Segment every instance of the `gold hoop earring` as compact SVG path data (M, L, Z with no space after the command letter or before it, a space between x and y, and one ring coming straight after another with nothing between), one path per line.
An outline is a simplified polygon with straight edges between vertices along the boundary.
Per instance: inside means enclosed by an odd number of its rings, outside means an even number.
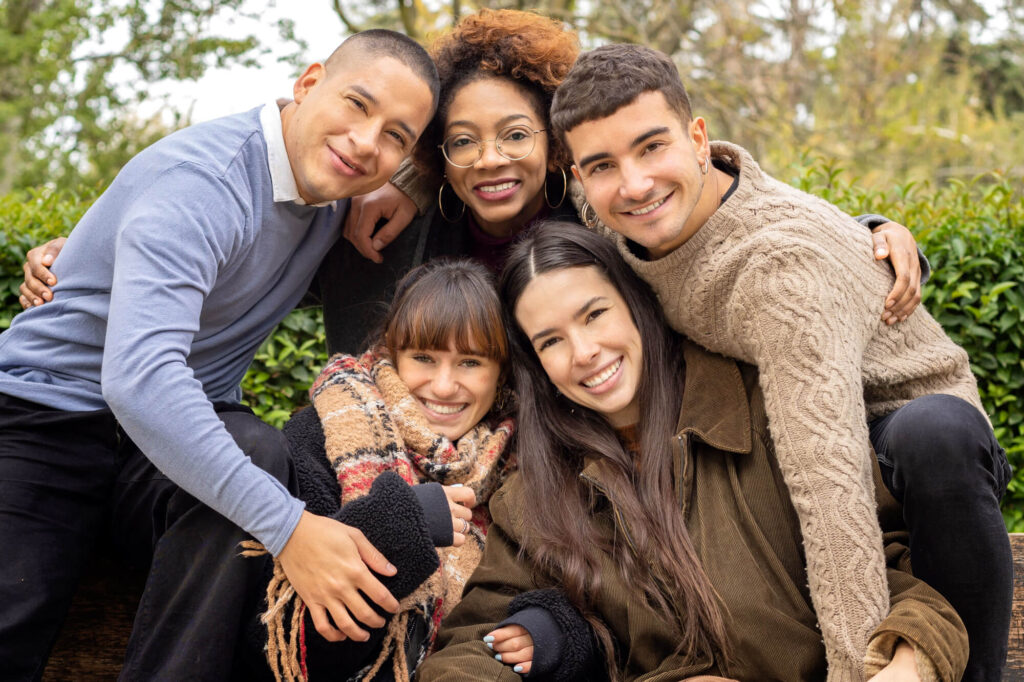
M710 157L705 157L704 162L702 168L702 174L707 175L709 171L710 163Z
M595 227L598 217L595 210L591 207L589 203L585 201L580 210L580 216L585 226L592 229ZM593 211L593 217L589 214Z
M458 222L464 215L466 207L465 203L459 199L462 208L458 215L453 218L449 217L445 212L443 204L443 191L446 186L449 186L449 183L445 182L440 187L438 195L438 207L442 216L447 222L452 223ZM456 197L458 199L457 194Z
M547 203L548 207L554 209L560 207L564 200L567 193L567 177L564 168L560 168L563 180L563 190L557 203L552 204L549 199L548 195L547 178L546 178L543 186L545 202Z

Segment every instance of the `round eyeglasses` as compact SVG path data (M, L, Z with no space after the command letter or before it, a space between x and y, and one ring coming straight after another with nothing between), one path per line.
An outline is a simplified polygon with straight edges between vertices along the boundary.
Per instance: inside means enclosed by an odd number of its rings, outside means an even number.
M456 167L465 168L472 167L482 156L485 143L493 141L497 151L501 156L511 161L522 160L534 150L537 134L546 132L546 129L537 130L521 125L513 125L500 130L494 139L482 140L467 133L457 133L450 136L439 146L446 160Z

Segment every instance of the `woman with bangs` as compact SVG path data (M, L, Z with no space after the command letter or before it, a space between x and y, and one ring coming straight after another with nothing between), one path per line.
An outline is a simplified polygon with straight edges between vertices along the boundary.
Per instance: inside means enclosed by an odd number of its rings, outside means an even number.
M432 644L439 620L459 601L463 585L479 561L489 520L485 504L511 467L508 445L514 425L504 377L508 367L508 345L491 274L483 265L467 260L439 259L414 269L401 281L374 344L360 356L338 354L331 359L310 390L313 405L297 414L284 426L295 468L300 498L312 513L330 517L357 529L398 568L395 576L380 578L399 603L399 611L383 625L362 623L370 635L367 640L330 642L318 633L310 613L292 590L279 565L252 547L250 553L267 561L269 580L253 593L247 636L251 650L238 679L334 679L407 680Z

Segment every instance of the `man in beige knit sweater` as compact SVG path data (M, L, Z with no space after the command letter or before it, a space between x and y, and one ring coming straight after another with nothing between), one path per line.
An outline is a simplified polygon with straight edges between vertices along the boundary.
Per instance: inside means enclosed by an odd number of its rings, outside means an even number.
M810 590L826 645L830 680L862 680L864 653L888 607L881 538L874 505L871 455L874 446L887 486L903 504L916 574L941 591L961 613L970 636L971 659L965 679L998 681L1005 658L1013 566L998 504L1009 475L1009 467L985 416L966 355L923 310L895 327L882 322L882 303L893 281L888 265L863 259L870 238L863 228L832 205L767 177L744 149L725 142L710 142L704 119L692 117L686 93L672 60L651 48L612 44L583 55L556 94L551 122L570 150L591 211L612 231L624 258L655 290L673 327L710 349L758 365L778 458L803 531Z

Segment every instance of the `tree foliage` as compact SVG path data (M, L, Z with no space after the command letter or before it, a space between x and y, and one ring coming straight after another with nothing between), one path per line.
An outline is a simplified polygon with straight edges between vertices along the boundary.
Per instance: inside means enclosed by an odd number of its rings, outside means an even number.
M235 64L255 64L258 48L254 36L220 36L214 29L214 21L225 22L239 15L244 0L0 0L0 161L0 190L49 182L68 186L107 180L140 149L168 132L168 126L157 118L139 118L138 105L148 98L148 85L164 79L187 80L198 78L208 67Z

